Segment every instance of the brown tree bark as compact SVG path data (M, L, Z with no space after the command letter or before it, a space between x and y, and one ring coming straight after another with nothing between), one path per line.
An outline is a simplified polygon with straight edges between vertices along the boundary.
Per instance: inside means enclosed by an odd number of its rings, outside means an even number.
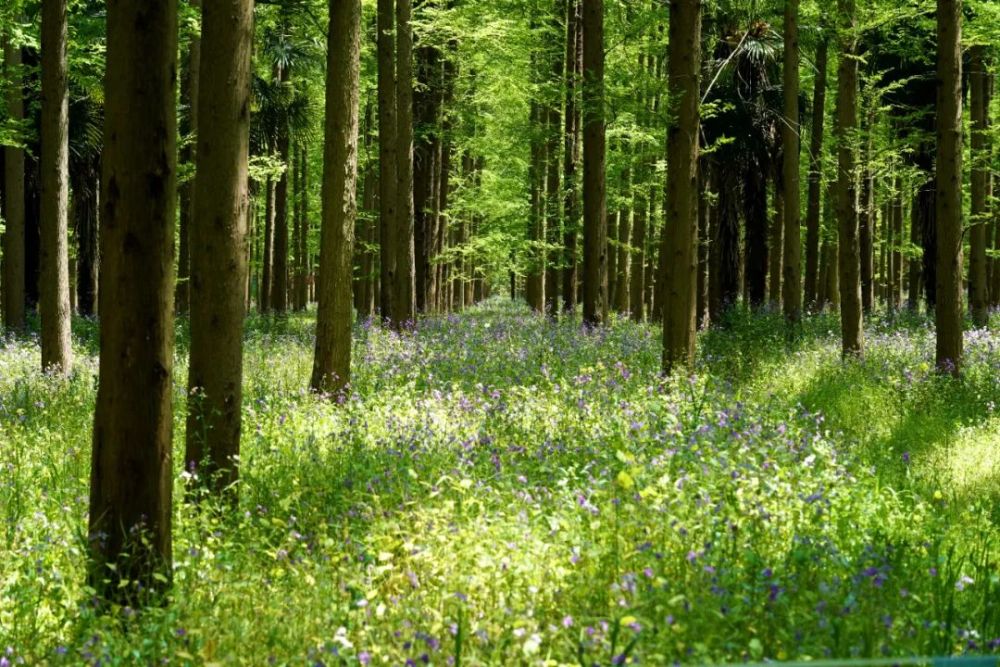
M823 288L818 280L818 269L820 245L820 220L822 181L822 153L824 138L825 107L827 79L828 40L823 38L817 48L815 65L817 70L814 85L811 134L810 139L810 168L808 178L806 229L805 287L804 296L806 308L812 308L817 301L819 292Z
M287 313L288 305L289 253L289 230L288 219L289 179L293 166L290 159L290 146L289 129L285 121L279 128L277 140L277 156L285 167L276 184L274 194L273 246L271 274L271 309L277 316L283 316ZM283 83L289 81L288 67L278 67L278 80Z
M745 243L744 247L746 299L750 307L756 309L764 305L766 301L766 283L769 252L768 241L767 196L767 183L769 170L765 164L756 159L747 162L743 176L745 197ZM775 247L774 252L780 251Z
M377 0L377 71L379 143L379 186L380 308L381 316L385 321L393 318L394 286L396 269L395 242L398 206L397 187L397 143L394 25L394 0Z
M862 309L865 314L870 314L874 304L874 230L876 223L876 210L874 204L874 183L870 169L866 167L862 172L862 184L859 223L859 242ZM866 165L872 157L872 148L870 140L866 153Z
M25 163L24 149L17 147L7 146L4 155L5 230L3 236L3 323L8 330L21 331L25 325ZM22 82L20 47L14 45L8 36L4 46L4 59L5 79L14 82ZM7 115L12 121L20 122L24 115L23 90L21 85L10 85L6 97Z
M360 28L361 0L330 0L326 94L326 115L323 187L323 222L321 234L321 272L318 287L319 304L315 353L311 384L313 391L335 394L345 389L350 383L351 332L352 318L351 308L352 248L355 219L360 61Z
M268 179L265 183L266 196L265 203L265 223L263 233L262 258L262 273L260 293L258 297L258 308L260 313L264 314L270 312L271 306L273 254L274 221L275 181Z
M174 262L173 258L176 197L176 73L177 1L111 0L107 8L107 58L102 193L100 304L100 373L94 422L89 520L90 584L100 597L131 604L167 587L172 574L171 535L172 472L171 468Z
M537 313L544 312L545 284L545 254L542 247L546 238L545 174L546 148L543 133L546 126L544 122L544 111L538 101L532 101L530 123L532 128L531 159L528 172L531 210L528 233L528 264L525 285L525 296L529 306Z
M837 215L838 221L838 266L843 356L863 357L864 343L862 323L859 233L858 226L858 202L855 148L852 143L858 126L857 113L858 62L855 56L857 45L855 0L837 0L842 32L841 54L838 72L837 126L838 151Z
M782 304L782 264L783 256L782 251L785 228L785 185L783 175L783 165L775 165L773 197L774 216L771 222L768 258L768 305L776 309Z
M712 222L713 208L710 204L709 182L710 184L709 161L705 156L700 156L699 161L698 186L699 190L698 212L699 224L697 293L696 314L696 325L699 329L708 326L709 322L708 310L709 294L710 235Z
M902 269L903 255L900 249L904 241L903 236L903 184L902 177L896 176L895 185L891 207L891 235L892 233L890 260L890 308L896 310L900 308L901 304L903 273Z
M80 316L94 316L97 310L99 254L98 244L99 206L99 159L96 155L82 160L70 177L74 202L73 207L74 228L77 244L75 295L75 307Z
M936 213L937 223L936 322L937 330L936 363L939 370L959 377L961 370L963 345L962 298L962 141L962 60L961 45L962 23L962 0L937 0L937 33L938 41L937 74L939 85L937 110Z
M675 106L671 115L675 120L667 129L667 155L666 222L660 252L667 256L665 276L663 314L663 369L666 374L680 368L692 368L695 357L698 217L698 164L700 125L701 20L702 0L670 0L668 67L669 98Z
M69 152L68 117L67 0L43 0L41 36L41 148L40 171L41 197L40 292L39 310L41 318L41 361L43 370L67 375L72 369L72 355L70 321L71 316L69 272L68 223L68 156Z
M566 82L566 92L564 122L564 156L563 161L564 205L563 245L565 254L561 288L563 312L573 313L577 307L578 261L577 241L580 222L580 198L578 168L580 157L580 142L579 137L582 123L577 99L582 68L582 0L566 0L567 17L565 78Z
M195 191L213 194L195 198L191 223L190 350L185 465L191 467L203 465L203 480L220 492L230 488L236 480L241 432L243 324L245 315L245 298L248 189L248 151L251 67L253 35L253 0L236 0L228 3L205 2L202 11L204 61L200 73L201 94L198 106Z
M784 187L784 240L782 258L783 287L782 291L783 311L787 323L792 327L798 327L802 314L802 300L800 172L799 71L799 49L798 24L799 0L786 0L784 18L784 58L783 73L784 119L782 126L784 161L783 177Z
M584 135L583 178L584 249L583 272L583 321L591 325L605 324L607 317L607 222L606 213L604 86L604 49L603 45L604 5L603 0L583 0L583 90L584 114L583 131Z
M632 232L632 211L629 205L629 190L631 190L631 179L627 178L628 187L625 192L619 213L616 255L616 272L615 287L612 299L613 309L619 313L627 313L629 309L629 291L631 270L630 259L630 247Z
M182 117L181 134L190 138L182 148L180 154L181 163L195 163L194 144L197 140L201 42L201 35L196 31L192 31L187 56L186 76L181 91L181 105L188 110ZM189 307L190 281L190 260L189 237L190 220L194 214L194 177L178 186L180 197L177 274L175 306L178 313L187 313ZM190 0L191 8L200 9L202 0Z
M432 45L423 45L416 49L416 73L418 86L414 94L414 114L415 132L414 155L414 207L415 223L414 227L416 294L416 305L418 313L430 310L428 302L432 272L432 227L430 206L434 177L435 161L439 136L441 89L443 81L439 49Z
M988 319L989 287L987 276L987 237L991 217L987 198L990 154L986 137L988 108L987 101L988 76L985 63L985 46L971 47L970 96L972 168L971 175L971 219L970 240L969 299L972 318L976 326L981 327L986 325Z
M912 312L918 312L923 279L922 258L910 258L909 263L907 308ZM922 196L922 192L918 192L911 203L910 230L910 242L913 247L920 248L922 226L921 221L923 214L926 197ZM922 191L927 190L923 186Z
M396 145L397 169L397 195L395 247L395 262L392 324L396 329L414 321L416 312L413 180L413 88L412 79L413 37L411 21L411 0L396 0L396 104L397 124Z

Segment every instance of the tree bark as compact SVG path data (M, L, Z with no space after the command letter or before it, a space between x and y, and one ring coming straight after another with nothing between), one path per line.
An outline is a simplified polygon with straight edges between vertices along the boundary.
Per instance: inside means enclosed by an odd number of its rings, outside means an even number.
M583 321L591 325L601 325L607 321L607 223L606 212L604 87L603 0L583 0L583 40L584 160L583 198L584 202L584 276Z
M857 42L855 4L854 0L837 0L843 30L841 55L838 72L837 127L838 151L838 172L837 195L839 285L843 356L863 357L864 351L861 299L860 256L858 233L858 201L855 147L853 143L858 124L857 115L858 62L855 56Z
M580 146L579 135L581 127L580 110L577 103L579 81L582 74L582 0L566 0L567 17L565 77L566 81L566 91L564 125L564 219L563 230L564 264L562 279L562 305L564 312L572 313L576 310L578 277L577 264L577 239L580 221L578 164L580 157Z
M186 127L182 126L181 133L189 138L180 151L180 162L194 164L195 157L193 147L197 140L200 67L201 53L201 35L196 31L192 31L187 56L186 85L182 85L181 98L181 107L188 107L183 119L186 123ZM178 234L179 238L175 303L178 314L188 313L190 288L190 262L189 235L190 221L194 214L194 177L179 185L180 197L179 227ZM200 9L202 0L190 0L191 8Z
M245 314L245 298L248 189L248 145L250 114L250 91L253 32L253 0L236 0L228 3L206 2L202 9L205 61L200 73L202 92L198 107L195 190L212 196L195 197L191 228L191 332L185 462L187 467L204 465L203 478L218 491L228 490L236 479L241 430L243 325Z
M790 327L798 327L802 313L801 245L800 161L799 82L799 49L798 24L799 0L786 0L784 19L784 63L783 67L784 121L782 125L784 160L783 178L784 184L784 238L782 267L783 279L782 300L785 319Z
M859 219L859 236L860 270L862 293L862 308L865 315L870 314L874 304L874 231L876 223L876 210L874 206L874 184L870 169L866 167L862 173L862 184L861 207ZM873 154L871 140L865 154L867 165Z
M783 256L782 251L785 228L785 185L783 175L783 165L775 165L773 207L774 205L774 217L771 222L768 259L768 298L769 306L776 309L782 304L782 264Z
M820 221L822 180L822 154L824 138L825 107L827 78L828 41L824 37L817 48L815 65L817 70L814 87L810 144L810 168L808 178L808 194L806 226L805 292L804 296L806 308L811 308L816 304L819 292L822 288L818 280L818 269L820 245Z
M132 604L168 587L171 576L171 512L173 475L171 471L174 261L173 257L176 197L176 73L177 1L113 0L107 6L107 65L102 190L102 228L100 373L94 422L89 520L90 584L101 597Z
M666 223L660 252L668 256L666 263L663 312L663 369L666 374L680 368L692 368L695 358L698 216L698 161L700 125L701 20L702 0L671 0L670 5L668 67L669 98L675 106L671 115L675 120L667 129L667 154Z
M538 101L532 101L530 121L533 135L531 141L531 160L528 173L531 203L531 218L529 222L528 251L528 267L525 288L525 296L530 307L537 313L544 312L545 282L545 254L543 248L546 236L545 162L546 144L542 135L547 124L543 123L544 112Z
M329 0L329 19L323 193L323 222L321 234L321 273L318 288L319 304L315 353L311 384L313 391L334 394L342 391L350 384L351 330L351 291L353 239L355 220L360 62L360 30L361 0Z
M903 254L900 249L903 242L903 182L901 177L897 176L895 180L895 189L891 206L891 232L892 236L890 258L890 308L897 311L901 305L902 283L903 274L902 267Z
M987 277L987 240L990 218L990 212L987 199L990 154L986 137L988 112L987 99L988 77L985 64L985 46L975 46L971 48L970 95L972 169L971 174L971 217L970 242L969 297L972 320L977 327L984 327L988 321L989 289Z
M379 231L380 253L380 310L382 319L391 320L393 316L394 288L396 268L395 244L398 204L397 192L396 97L394 31L394 0L377 0L377 70L379 143Z
M415 291L414 205L413 196L413 92L412 81L413 37L411 21L411 0L396 0L396 50L397 160L397 231L395 237L396 269L395 273L393 326L398 328L414 321L416 308Z
M750 307L756 309L764 305L766 298L766 281L768 269L768 253L767 184L769 169L758 158L747 162L744 175L745 211L745 273L747 300ZM773 252L779 252L778 248L774 248Z
M271 276L271 309L277 316L285 316L288 308L289 244L288 207L289 179L293 166L290 159L290 148L289 129L285 120L279 128L277 140L278 158L285 167L276 184L274 195L273 249ZM278 67L278 80L283 83L289 80L288 67Z
M73 209L74 226L77 243L76 280L76 309L79 314L85 316L92 316L96 314L98 291L98 277L99 255L98 245L99 205L99 159L96 155L91 158L85 158L71 177L74 202Z
M4 155L5 230L3 236L3 320L7 330L22 331L25 325L25 165L24 149L17 147L7 146ZM9 87L6 100L8 118L17 122L22 121L24 114L23 91L23 79L21 71L21 48L13 44L9 36L4 45L5 78L14 84Z
M41 352L42 370L68 375L72 368L72 356L70 322L71 314L69 272L68 224L68 115L67 0L42 0L41 56L41 158L40 163L41 209L40 280Z
M922 263L922 258L913 257L909 261L908 289L907 308L914 313L918 312L923 278ZM911 205L910 228L910 240L912 247L920 248L922 220L925 211L924 202L926 198L922 194L926 187L922 187L914 198Z
M262 274L260 294L258 296L258 308L262 314L270 312L271 308L272 279L273 271L273 261L275 198L275 181L268 179L265 183L266 194L265 209L265 221L262 254Z
M937 271L936 320L937 330L936 363L939 370L957 376L961 373L963 343L962 308L962 141L962 61L961 44L962 0L937 0L937 28L938 44L937 73L939 84L937 111L937 156L936 165Z

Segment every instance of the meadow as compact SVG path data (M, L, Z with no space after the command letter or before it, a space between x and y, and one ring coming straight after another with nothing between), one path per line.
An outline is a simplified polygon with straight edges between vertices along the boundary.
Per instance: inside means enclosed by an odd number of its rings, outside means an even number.
M933 373L934 332L920 316L880 314L867 324L867 360L843 363L836 317L810 316L796 342L786 343L781 315L735 312L723 326L701 335L695 375L665 379L659 375L660 331L622 319L583 334L577 321L552 322L506 301L492 300L464 314L424 319L402 336L365 321L356 326L353 391L340 402L307 392L313 349L312 316L248 321L239 508L185 500L190 472L174 468L174 587L163 607L99 614L85 585L86 520L96 376L96 324L83 319L74 323L79 366L69 380L40 375L36 339L5 339L0 346L0 664L489 665L650 665L1000 653L1000 336L996 327L966 333L967 369L962 381ZM175 370L175 461L183 448L187 333L180 323Z

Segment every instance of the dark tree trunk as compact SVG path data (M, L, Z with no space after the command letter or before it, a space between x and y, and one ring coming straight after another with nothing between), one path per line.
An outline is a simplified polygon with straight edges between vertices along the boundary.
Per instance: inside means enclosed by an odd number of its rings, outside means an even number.
M177 1L117 0L109 4L107 14L107 64L102 189L100 317L101 321L100 370L94 423L88 536L91 561L89 583L100 597L131 606L166 588L172 575L171 537L172 471L171 461L174 319L174 244L176 193L176 71Z
M79 314L85 316L94 316L97 310L99 260L98 241L99 209L99 158L95 156L86 160L71 177L74 200L73 212L75 233L77 242L76 283L76 303Z
M3 236L3 323L8 330L21 331L25 325L25 157L23 148L7 146L4 153L4 206L5 230ZM13 45L8 38L4 46L5 77L9 81L22 82L20 48ZM7 91L6 100L8 118L18 122L24 117L23 91L21 85L11 85Z
M200 32L192 31L186 61L186 76L181 89L181 104L186 110L182 117L181 135L188 138L181 150L179 159L182 164L194 164L194 145L197 135L200 67L201 37ZM190 251L189 246L189 230L194 208L194 177L179 185L180 203L178 237L179 236L175 306L178 313L187 313L189 306ZM191 7L198 10L201 5L201 0L191 0Z
M773 252L782 252L782 270L783 286L782 297L785 320L792 327L797 327L801 319L802 301L800 215L800 133L799 112L799 48L798 25L799 0L786 0L784 18L784 58L783 73L784 121L781 125L784 162L782 175L784 186L784 232L783 249L774 248Z
M251 65L253 36L253 0L238 0L228 3L206 2L201 12L205 54L196 124L202 130L197 137L195 190L212 195L196 197L191 222L191 334L185 460L186 468L204 464L203 477L217 492L230 491L230 501L237 500L232 484L236 481L241 430L243 325L245 316L248 154Z
M818 281L818 269L820 245L820 220L822 181L822 153L824 138L825 106L827 79L828 42L824 37L817 48L815 67L817 71L814 86L812 114L812 129L810 139L810 168L808 178L808 193L806 227L805 291L804 296L806 308L812 308L817 301L819 292L823 289L822 283Z
M272 180L267 180L265 184L266 191L265 214L265 221L262 252L262 274L260 294L258 296L258 305L260 313L266 313L270 312L272 285L274 215L275 184Z
M413 112L412 57L413 37L411 21L411 0L396 0L396 103L397 123L396 146L397 167L396 171L398 204L396 209L395 258L392 325L398 328L415 321L416 302L414 228L413 161Z
M41 369L67 375L72 368L70 285L69 279L68 216L68 160L69 150L68 119L67 0L42 0L41 50L41 130L40 187L41 223L39 309L41 320Z
M604 91L603 0L583 0L583 84L584 120L583 126L584 138L583 180L584 220L583 321L591 325L600 325L607 321L607 223L606 212Z
M753 308L759 308L764 305L766 297L766 284L768 268L768 230L767 207L767 176L771 169L756 160L750 160L747 165L744 177L745 181L746 233L745 264L748 304Z
M985 46L975 46L971 48L970 97L972 167L971 180L971 209L969 295L970 308L973 321L977 327L984 327L988 321L989 287L987 271L987 238L991 217L988 202L990 152L986 133L988 129L987 117L989 112L988 101L988 75L985 62Z
M350 382L351 334L351 290L357 156L359 87L360 71L360 34L361 0L329 0L330 19L328 35L323 190L323 221L321 233L321 272L318 287L319 304L315 353L311 384L312 390L328 393L341 392Z
M776 309L781 303L782 285L782 251L785 228L785 185L783 175L783 165L775 165L773 183L773 198L774 216L771 222L768 252L768 305Z
M288 213L289 173L293 167L290 160L290 151L289 128L283 123L279 130L277 141L278 158L287 167L276 183L274 199L273 248L271 283L271 308L276 315L281 316L286 314L288 305L289 241ZM278 79L283 83L289 80L289 68L279 68Z
M962 0L937 0L937 33L938 41L937 74L939 85L937 108L937 154L936 165L937 269L936 322L937 330L936 363L939 370L959 377L961 371L963 348L962 285L963 255L962 177L963 142L962 53L961 46L962 24Z
M382 318L391 320L393 314L392 305L394 300L393 293L396 268L395 245L398 206L397 191L397 137L394 29L394 0L377 0L377 71L379 142L379 232L380 254L380 298L379 305Z
M860 265L862 310L866 314L870 314L874 304L874 229L876 225L876 209L874 205L874 184L870 170L866 168L862 175L862 190L861 209L859 217L859 235ZM871 145L867 153L867 159L871 160L872 155Z

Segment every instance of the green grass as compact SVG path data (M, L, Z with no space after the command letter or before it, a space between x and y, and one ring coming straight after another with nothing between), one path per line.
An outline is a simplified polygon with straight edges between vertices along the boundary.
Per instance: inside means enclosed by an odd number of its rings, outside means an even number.
M469 314L428 320L403 337L360 324L356 331L354 392L341 406L325 402L305 392L312 361L311 318L253 319L247 326L243 454L239 511L184 503L178 470L174 521L175 585L168 606L98 616L83 585L90 430L96 383L96 331L93 323L77 323L78 372L68 381L40 376L35 342L7 341L0 352L0 649L26 664L372 664L611 665L996 652L1000 649L1000 413L1000 335L969 333L969 369L960 383L932 374L933 337L919 319L871 323L865 363L841 363L836 319L812 317L795 343L786 343L780 316L735 313L726 327L703 335L697 377L664 380L658 376L658 331L620 320L599 332L583 333L575 322L550 323L506 302L491 302ZM175 379L176 451L182 450L186 334L181 326Z

